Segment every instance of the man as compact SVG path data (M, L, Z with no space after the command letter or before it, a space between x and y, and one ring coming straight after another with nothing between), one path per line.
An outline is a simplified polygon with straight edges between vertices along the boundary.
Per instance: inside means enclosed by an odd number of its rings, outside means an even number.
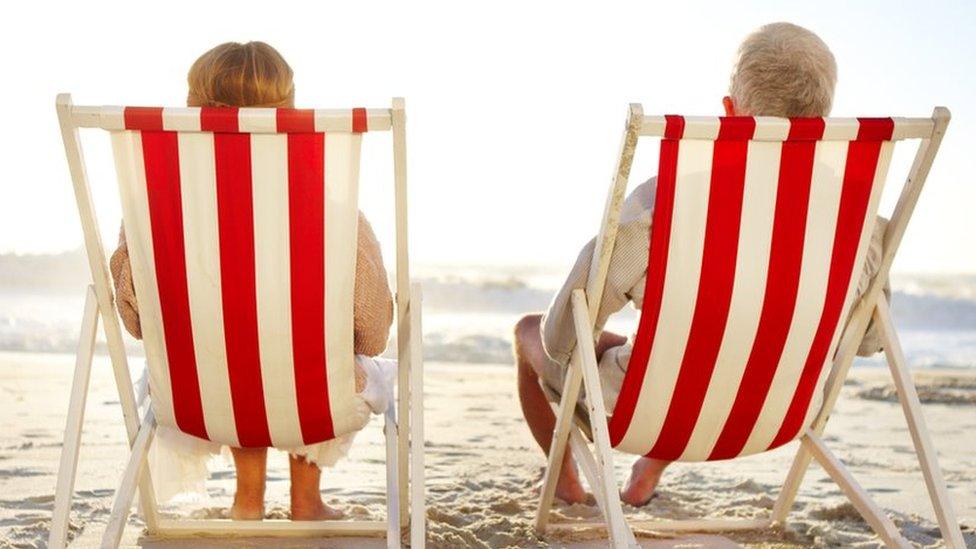
M731 79L729 95L722 99L726 115L796 117L816 117L829 115L836 81L836 62L826 44L812 32L790 23L775 23L764 26L746 38L740 47ZM559 394L576 342L570 303L571 291L586 286L594 245L592 239L582 250L573 269L544 316L530 315L522 318L515 327L515 352L518 368L518 390L524 416L534 437L545 452L549 451L555 418L539 384L540 379L555 393ZM656 179L652 178L636 188L625 201L601 305L595 320L597 331L602 330L609 316L631 302L639 309L643 299ZM626 337L603 331L596 347L601 382L608 413L612 413L631 354L631 347ZM640 506L648 502L668 462L642 457L634 463L630 478L620 496L625 503ZM571 454L567 452L556 489L556 496L568 503L585 502L588 496L583 489ZM858 295L864 292L880 265L885 220L878 218L865 266L857 290ZM872 325L858 353L867 356L880 350L879 337Z

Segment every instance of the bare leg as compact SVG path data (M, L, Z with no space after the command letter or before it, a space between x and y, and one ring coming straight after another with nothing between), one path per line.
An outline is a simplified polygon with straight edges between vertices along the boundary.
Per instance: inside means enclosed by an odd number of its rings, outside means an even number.
M555 422L555 417L546 398L539 385L539 377L535 370L531 357L539 352L534 347L541 344L541 339L537 344L533 339L539 339L539 315L526 316L516 325L515 336L515 354L518 372L518 391L522 411L533 437L547 456L550 449ZM555 496L568 503L581 503L586 501L588 496L581 483L575 463L570 452L566 452L556 486Z
M516 325L514 337L515 356L518 370L518 389L520 402L523 414L533 436L546 455L550 449L555 422L555 417L547 400L539 385L539 377L549 360L543 349L540 330L541 314L524 316ZM587 501L588 495L581 484L575 463L570 452L566 452L564 460L556 487L556 497L568 503L579 503ZM601 354L605 349L625 343L627 338L606 331L598 344L597 354Z
M236 470L236 490L230 516L236 520L261 520L264 516L264 499L267 452L267 448L231 448Z
M291 480L290 496L292 520L334 520L342 518L343 514L340 510L330 507L322 501L320 487L321 470L315 464L311 463L300 457L290 456L289 460Z

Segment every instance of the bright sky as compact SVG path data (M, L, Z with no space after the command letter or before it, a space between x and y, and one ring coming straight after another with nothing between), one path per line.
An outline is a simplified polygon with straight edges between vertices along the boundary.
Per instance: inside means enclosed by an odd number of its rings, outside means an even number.
M173 3L160 10L131 1L97 9L89 3L19 3L0 20L0 51L5 52L0 101L5 110L0 142L4 173L0 191L0 252L55 252L80 246L81 234L54 109L56 92L72 91L76 104L181 105L185 99L185 73L198 54L223 41L265 40L279 49L295 70L298 107L386 106L394 94L407 97L412 258L420 264L568 264L597 229L628 102L641 102L647 114L719 115L735 48L744 36L763 23L786 20L811 28L829 44L840 65L834 116L927 116L936 104L950 107L953 119L895 267L901 272L975 272L976 128L976 3L820 2L724 2L711 7L684 2L599 3L599 9L572 8L565 3L515 2L415 4L343 3L300 3L292 10L268 3ZM361 204L382 238L387 261L392 259L392 176L389 134L369 134L364 148ZM86 131L86 156L106 242L113 245L120 215L107 136ZM631 186L655 172L657 143L646 137L639 146ZM914 143L904 142L892 166L888 190L894 191L905 175ZM884 207L893 205L894 192L887 192Z

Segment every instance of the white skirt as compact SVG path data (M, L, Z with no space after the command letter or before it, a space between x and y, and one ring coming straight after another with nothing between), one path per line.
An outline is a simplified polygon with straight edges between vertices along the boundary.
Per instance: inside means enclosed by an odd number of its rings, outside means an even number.
M150 450L149 465L157 498L162 504L178 499L182 501L206 499L205 483L211 468L231 461L229 448L225 446L185 434L172 428L159 426L156 431L155 440ZM397 365L395 360L356 355L355 360L365 373L366 383L363 392L355 395L357 416L361 425L368 423L370 413L383 414L393 401L393 389ZM348 454L358 430L333 439L315 444L292 448L280 448L293 456L301 457L320 467L331 467ZM140 404L147 403L147 373L144 369L142 378L137 385Z

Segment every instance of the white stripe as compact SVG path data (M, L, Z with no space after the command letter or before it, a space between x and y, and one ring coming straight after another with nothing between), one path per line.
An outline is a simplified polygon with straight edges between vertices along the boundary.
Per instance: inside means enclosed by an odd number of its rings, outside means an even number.
M650 358L632 420L618 448L629 453L646 454L653 446L659 435L669 407L688 336L697 295L704 241L714 141L681 140L678 153L674 206L667 263L660 314Z
M739 455L744 455L764 451L776 436L795 393L798 381L802 372L823 311L844 174L848 143L843 141L822 141L816 145L797 296L789 332L766 399L749 438Z
M753 136L753 142L758 141L782 141L787 139L790 128L790 120L785 118L756 116L755 118L756 124Z
M184 107L182 108L164 108L162 114L162 119L163 129L167 131L178 131L199 132L201 129L201 109L197 107Z
M686 117L683 130L682 139L684 145L684 140L714 140L718 135L720 127L720 119L717 117L698 117L690 118Z
M352 109L314 109L314 124L316 132L339 132L343 133L352 131Z
M240 108L238 114L239 132L274 133L277 131L277 109L271 108Z
M325 138L325 254L326 304L325 311L327 371L329 387L330 407L336 436L362 427L355 419L355 388L353 346L353 301L357 247L358 205L358 186L361 134L341 133L326 133Z
M857 118L830 118L826 120L822 141L838 140L841 141L847 141L856 139L860 128L860 124Z
M870 246L881 196L885 185L888 169L894 149L894 142L882 142L873 183L872 192L867 209L851 278L845 299L845 303L826 358L826 363L822 370L815 388L802 425L809 425L812 421L814 416L821 408L823 401L823 388L829 373L843 330L846 326L858 284L865 268L865 259Z
M155 267L141 135L135 131L112 131L111 138L120 191L124 225L135 292L139 306L139 316L149 375L152 405L158 422L162 425L176 428L167 356Z
M251 135L252 190L253 194L256 292L257 319L261 370L268 425L272 442L277 447L291 447L303 445L295 385L291 307L291 295L287 135Z
M184 244L190 315L196 364L205 424L210 440L233 446L239 446L229 378L223 313L217 205L214 141L212 133L179 133L178 139Z
M694 431L681 457L680 461L698 461L707 459L721 432L735 399L754 341L764 300L779 174L782 143L753 141L749 143L734 281L728 318L713 372Z

